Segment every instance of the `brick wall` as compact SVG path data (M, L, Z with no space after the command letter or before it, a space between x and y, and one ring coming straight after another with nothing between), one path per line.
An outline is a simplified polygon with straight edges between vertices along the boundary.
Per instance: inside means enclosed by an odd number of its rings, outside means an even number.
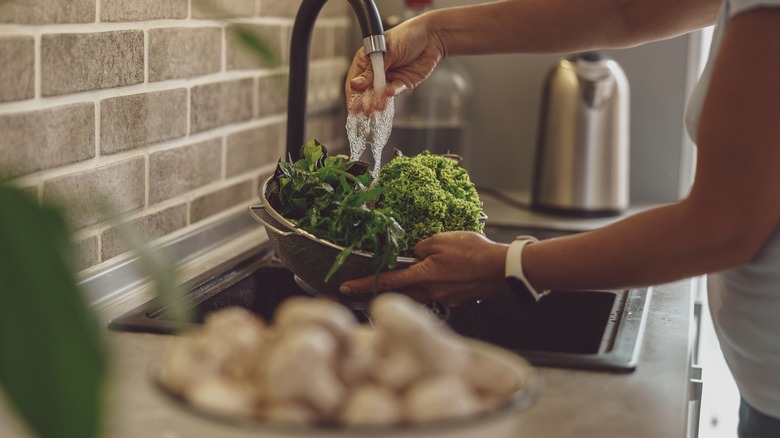
M243 209L255 200L259 182L270 173L284 150L288 51L293 19L301 0L211 0L207 8L196 0L5 0L0 6L0 180L11 180L39 199L63 204L75 236L78 269L91 267L126 252L107 216L106 202L128 222L138 226L146 240L166 240ZM351 19L347 1L329 1L318 18L312 45L307 138L316 137L328 146L344 147L343 79L351 54ZM273 66L259 60L234 40L227 27L236 22L249 26L279 53L283 65Z

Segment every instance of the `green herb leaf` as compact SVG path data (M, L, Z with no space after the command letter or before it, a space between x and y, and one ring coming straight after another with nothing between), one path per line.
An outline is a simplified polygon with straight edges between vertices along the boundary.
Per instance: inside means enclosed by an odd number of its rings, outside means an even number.
M269 196L269 201L280 214L311 234L345 248L337 257L324 281L327 282L342 265L353 251L358 250L374 253L372 265L377 272L394 267L400 251L404 230L395 220L389 209L370 208L382 194L382 188L369 188L372 180L367 163L351 161L344 155L328 156L326 149L313 139L302 147L300 159L294 163L280 162L275 173L278 186L278 196Z

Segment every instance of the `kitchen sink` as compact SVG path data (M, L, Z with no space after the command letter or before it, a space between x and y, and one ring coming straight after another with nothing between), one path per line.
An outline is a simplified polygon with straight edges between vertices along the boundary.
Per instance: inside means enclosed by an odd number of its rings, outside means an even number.
M430 310L446 321L457 333L492 343L517 352L536 365L627 372L635 369L650 297L649 288L638 289L585 291L555 291L536 304L526 304L508 292L453 308L431 305ZM274 255L270 245L263 244L188 282L185 303L192 310L194 322L183 326L201 323L207 314L228 306L242 306L269 320L280 303L288 297L311 295L300 287L294 276ZM110 322L109 327L116 330L162 333L174 333L183 327L181 322L173 320L166 308L152 300ZM569 234L573 231L522 227L486 226L486 235L497 241L511 241L519 234L530 234L541 239ZM359 321L369 321L363 310L354 309Z

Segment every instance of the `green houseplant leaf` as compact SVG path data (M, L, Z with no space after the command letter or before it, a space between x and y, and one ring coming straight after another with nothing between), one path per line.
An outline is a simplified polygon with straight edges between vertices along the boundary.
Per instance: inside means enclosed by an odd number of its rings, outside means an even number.
M33 431L40 437L77 438L91 438L100 436L103 384L107 368L104 349L94 317L83 300L70 266L70 252L69 233L61 214L53 207L39 205L21 191L0 183L0 304L0 383L7 397Z

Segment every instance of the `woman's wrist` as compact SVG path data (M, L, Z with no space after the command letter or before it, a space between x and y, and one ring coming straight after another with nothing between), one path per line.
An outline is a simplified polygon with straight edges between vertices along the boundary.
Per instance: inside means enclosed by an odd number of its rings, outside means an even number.
M505 278L511 289L516 292L519 296L525 296L526 292L535 301L539 301L542 297L550 293L550 290L542 290L537 288L531 283L526 274L523 264L523 254L526 247L539 241L531 236L518 236L516 240L510 244L506 254L504 266L505 266Z
M446 38L443 34L442 25L446 25L446 17L444 21L439 19L442 10L433 10L413 18L410 24L413 24L420 29L413 32L421 32L425 34L431 45L435 46L443 58L447 56L447 48L444 39Z

